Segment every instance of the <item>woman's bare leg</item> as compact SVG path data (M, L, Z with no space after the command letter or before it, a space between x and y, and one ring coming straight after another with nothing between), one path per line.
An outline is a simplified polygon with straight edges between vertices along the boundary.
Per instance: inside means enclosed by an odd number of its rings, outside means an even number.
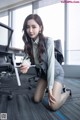
M41 79L39 80L38 81L37 86L35 90L33 98L34 102L40 102L42 99L44 95L45 90L47 86L47 81L42 79Z
M62 92L63 87L62 84L56 81L54 82L53 91L53 95L56 101L54 105L51 101L50 106L50 107L52 110L56 110L60 108L65 102L69 96L70 95L70 91L65 91L67 92L63 93Z
M50 109L55 110L59 109L65 102L69 96L70 92L71 91L65 91L67 92L63 93L62 92L63 87L62 84L56 81L54 82L53 91L53 95L56 101L54 105L51 101L49 108L50 106ZM48 81L42 79L38 80L37 86L35 90L33 98L34 102L36 102L36 103L41 101L44 95L45 90L47 86L47 82Z

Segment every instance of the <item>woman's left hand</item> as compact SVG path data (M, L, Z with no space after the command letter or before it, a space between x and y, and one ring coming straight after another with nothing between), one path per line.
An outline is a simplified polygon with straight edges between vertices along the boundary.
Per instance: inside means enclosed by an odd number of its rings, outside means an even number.
M52 94L52 90L49 90L48 93L48 98L49 106L52 101L53 105L56 101L53 95Z

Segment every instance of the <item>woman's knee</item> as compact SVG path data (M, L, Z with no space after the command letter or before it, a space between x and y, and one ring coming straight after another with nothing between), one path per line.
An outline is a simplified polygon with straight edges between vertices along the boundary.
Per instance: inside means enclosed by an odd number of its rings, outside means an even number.
M49 106L50 108L50 110L57 111L55 110L59 109L60 103L61 102L57 101L54 103L51 102Z
M34 96L32 98L33 102L38 103L42 100L38 97Z

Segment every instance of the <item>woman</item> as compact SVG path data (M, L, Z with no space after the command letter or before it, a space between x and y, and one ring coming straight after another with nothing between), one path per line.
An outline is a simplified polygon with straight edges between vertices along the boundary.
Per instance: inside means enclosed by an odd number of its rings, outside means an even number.
M64 80L64 72L61 65L58 62L55 58L54 51L54 41L50 38L44 36L43 33L43 24L41 18L36 14L29 14L31 15L27 16L24 22L23 27L23 40L25 44L24 52L25 50L25 52L28 56L30 60L31 64L35 64L37 66L37 70L39 77L38 83L34 94L33 97L34 102L40 102L42 99L43 98L46 87L48 88L48 101L49 105L48 107L52 110L56 110L60 108L65 102L67 99L71 94L71 90L69 89L66 90L64 89L65 92L62 93L63 86ZM26 64L28 63L26 61L24 65L23 62L20 68L20 71L23 73L27 73L28 70L30 66L30 64Z

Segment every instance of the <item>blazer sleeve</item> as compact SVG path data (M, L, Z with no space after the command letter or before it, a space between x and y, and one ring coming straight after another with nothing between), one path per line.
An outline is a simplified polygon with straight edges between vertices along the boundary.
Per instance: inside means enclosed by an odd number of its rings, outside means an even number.
M48 60L48 67L47 76L48 88L49 90L53 89L54 79L54 75L55 65L55 61L54 48L54 40L52 38L48 38L47 44L47 48Z

